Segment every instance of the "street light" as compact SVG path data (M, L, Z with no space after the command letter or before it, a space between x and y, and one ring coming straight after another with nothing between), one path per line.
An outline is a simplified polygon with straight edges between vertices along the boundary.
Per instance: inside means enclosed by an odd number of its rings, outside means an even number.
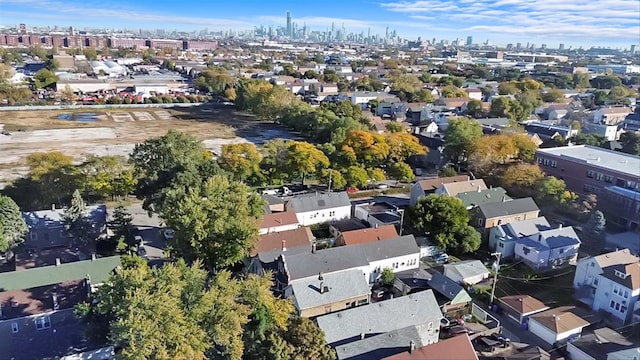
M489 305L491 306L493 304L498 273L500 265L501 253L502 252L495 252L490 254L492 255L490 256L496 256L497 260L493 263L492 267L494 271L494 281L493 281L491 294L490 301Z

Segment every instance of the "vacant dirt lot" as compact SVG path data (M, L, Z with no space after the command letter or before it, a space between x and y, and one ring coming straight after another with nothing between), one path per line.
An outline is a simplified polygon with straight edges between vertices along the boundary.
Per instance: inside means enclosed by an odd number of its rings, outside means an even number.
M191 134L202 140L207 148L218 154L223 144L243 142L247 141L259 144L274 138L288 138L292 136L287 130L276 125L257 122L249 115L227 108L203 107L188 108L158 109L151 108L139 109L112 109L94 112L90 110L52 111L21 111L0 113L0 132L4 127L5 135L0 134L0 188L8 182L25 174L29 170L24 165L25 158L31 153L38 152L61 151L81 162L87 154L127 156L135 145L150 137L161 136L171 129Z

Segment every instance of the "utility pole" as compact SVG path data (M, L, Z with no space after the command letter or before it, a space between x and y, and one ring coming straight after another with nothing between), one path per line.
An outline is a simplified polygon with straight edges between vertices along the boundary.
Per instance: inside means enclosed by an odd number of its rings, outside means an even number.
M330 172L329 176L328 185L328 192L331 192L332 176L332 169L330 169L329 172Z
M405 211L403 208L401 211L401 215L400 228L399 234L401 237L403 232L404 218Z
M493 304L498 274L500 266L501 252L494 252L496 253L491 253L491 256L496 256L497 260L493 263L494 277L489 305L491 306Z

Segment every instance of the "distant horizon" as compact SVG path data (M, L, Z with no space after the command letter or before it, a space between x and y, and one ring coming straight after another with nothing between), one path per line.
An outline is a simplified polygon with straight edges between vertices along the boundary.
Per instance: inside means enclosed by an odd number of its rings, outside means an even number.
M632 45L640 45L640 9L638 0L603 0L596 2L578 0L569 4L561 4L556 0L451 0L393 1L355 0L347 2L325 0L320 8L290 0L276 1L243 1L223 4L192 2L192 6L166 1L139 0L133 4L119 0L107 3L75 0L64 1L52 0L0 0L0 17L6 27L15 27L22 22L29 27L91 28L130 29L200 32L206 28L209 32L234 30L239 31L253 30L257 26L286 27L286 12L290 10L292 20L300 28L305 25L312 31L328 31L334 26L353 33L376 34L384 36L387 29L396 31L401 38L415 40L419 37L425 40L460 40L464 44L468 36L473 36L473 44L482 44L488 40L490 45L498 45L535 43L537 49L544 43L551 49L557 49L560 44L577 48L599 47L628 49Z

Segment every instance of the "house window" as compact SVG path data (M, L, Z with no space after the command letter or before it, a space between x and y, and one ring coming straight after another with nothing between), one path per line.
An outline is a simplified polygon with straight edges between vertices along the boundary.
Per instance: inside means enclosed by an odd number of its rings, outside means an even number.
M477 220L477 224L480 226L483 226L484 224L484 222L482 218L478 218Z
M609 175L604 175L604 182L607 183L613 183L613 177Z
M504 246L504 244L502 243L498 243L498 247L501 248L505 247Z
M36 329L40 330L48 328L51 326L50 320L49 316L43 316L35 319Z
M551 161L551 167L556 168L557 166L557 162L555 161Z
M329 216L335 216L335 211L330 211L329 214Z
M13 322L11 325L12 329L12 333L18 333L19 329L18 324L17 322Z
M601 181L603 180L603 174L601 173L596 173L596 180Z
M560 255L561 254L565 252L563 251L566 249L562 248L559 250Z
M618 287L615 287L614 285L613 292L614 294L618 295Z
M622 307L621 305L620 311L621 313L625 313L627 311L627 307L623 305Z
M629 294L630 293L626 290L624 290L623 296L624 298L628 298Z
M616 303L615 301L611 301L610 304L610 308L614 308L614 307Z
M593 173L595 172L591 170L587 170L586 175L589 178L594 178L595 173Z

